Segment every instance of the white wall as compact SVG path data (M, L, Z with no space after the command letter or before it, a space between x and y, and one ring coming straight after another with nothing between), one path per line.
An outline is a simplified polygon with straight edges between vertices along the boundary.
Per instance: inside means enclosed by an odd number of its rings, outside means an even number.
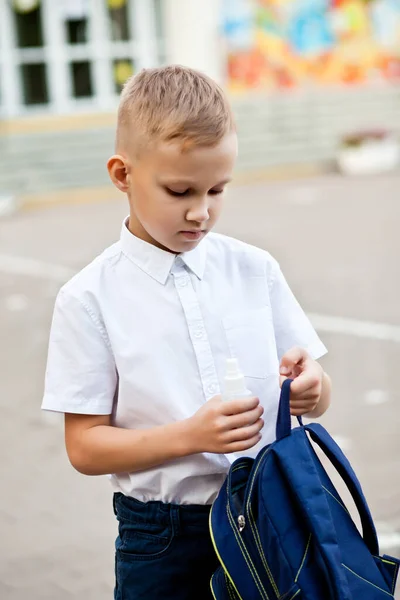
M165 12L164 17L166 52L167 63L182 64L200 70L222 83L224 74L224 63L221 38L219 34L220 10L220 0L165 0Z

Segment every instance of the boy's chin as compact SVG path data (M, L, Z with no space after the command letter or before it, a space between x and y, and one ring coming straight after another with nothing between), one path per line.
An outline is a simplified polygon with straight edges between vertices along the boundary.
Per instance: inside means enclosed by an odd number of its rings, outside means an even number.
M202 236L202 238L198 240L194 241L194 240L190 241L178 242L178 243L174 245L174 249L173 252L178 253L182 253L190 251L195 249L201 242L204 238L206 236Z
M156 240L154 244L161 249L172 254L180 254L187 251L192 249L196 246L198 242L196 243L183 243L176 240L164 240L160 241Z
M165 247L166 250L170 252L175 254L179 254L187 252L192 250L196 248L199 243L200 242L189 242L185 243L177 243L169 245L169 247Z
M175 254L179 254L190 251L196 248L205 236L206 233L198 239L193 239L191 240L186 238L180 234L168 239L165 239L153 237L151 243L156 246L165 251Z
M165 244L161 243L159 245L164 249L174 254L178 254L190 251L196 248L204 237L203 235L200 239L196 240L188 240L176 239L165 241Z

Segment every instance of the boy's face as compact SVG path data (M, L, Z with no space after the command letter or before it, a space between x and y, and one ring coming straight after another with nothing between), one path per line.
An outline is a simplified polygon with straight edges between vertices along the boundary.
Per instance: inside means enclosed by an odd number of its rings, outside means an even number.
M124 157L126 177L126 191L128 195L130 207L129 229L136 236L154 245L175 253L185 252L194 249L208 232L213 228L221 212L226 185L231 179L237 153L237 134L231 133L225 136L215 147L196 147L183 151L179 142L159 143L134 160ZM113 170L110 159L109 168L113 181Z

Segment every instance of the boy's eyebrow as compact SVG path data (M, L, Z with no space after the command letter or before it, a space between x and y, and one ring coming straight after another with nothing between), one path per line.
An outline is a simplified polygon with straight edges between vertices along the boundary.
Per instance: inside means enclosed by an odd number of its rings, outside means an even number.
M188 179L173 179L169 180L167 179L163 181L164 186L165 185L178 185L176 186L183 185L192 187L196 187L197 183L192 180ZM211 187L216 187L230 183L232 180L232 178L228 178L216 184L215 185Z
M225 185L231 182L232 180L232 178L228 178L224 180L217 184L217 186L221 185Z

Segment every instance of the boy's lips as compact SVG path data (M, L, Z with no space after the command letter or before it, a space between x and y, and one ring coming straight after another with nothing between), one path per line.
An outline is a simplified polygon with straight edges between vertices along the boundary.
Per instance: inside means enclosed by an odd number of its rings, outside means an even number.
M205 233L205 230L189 230L185 231L181 231L180 233L189 240L197 240L201 238Z

